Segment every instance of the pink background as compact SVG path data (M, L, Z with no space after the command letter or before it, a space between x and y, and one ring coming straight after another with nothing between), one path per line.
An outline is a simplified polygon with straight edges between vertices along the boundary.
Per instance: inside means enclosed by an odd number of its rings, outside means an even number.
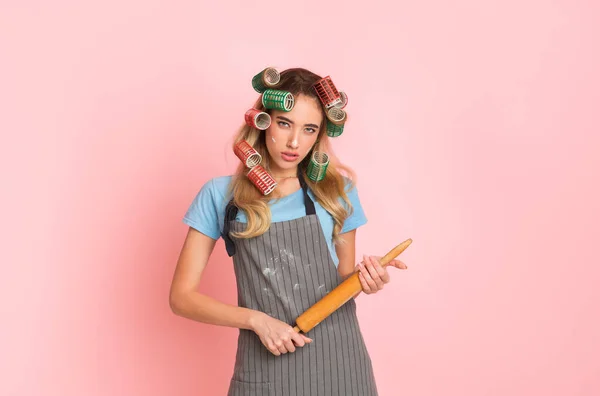
M358 3L286 2L222 2L112 0L94 2L59 1L2 1L0 8L0 113L2 186L0 395L128 395L225 395L234 360L236 330L203 325L174 316L168 308L168 291L172 273L186 230L180 219L200 186L211 177L231 172L238 162L229 149L230 140L256 96L250 78L264 67L302 66L332 77L337 86L348 93L350 121L343 136L333 141L337 153L357 170L360 195L370 222L358 232L358 254L383 254L406 237L415 243L402 255L410 270L392 273L392 281L379 295L359 297L359 315L382 395L600 395L600 261L597 253L600 230L600 121L599 2L581 0L368 2L368 8ZM236 300L233 269L220 240L203 280L202 291L233 304Z

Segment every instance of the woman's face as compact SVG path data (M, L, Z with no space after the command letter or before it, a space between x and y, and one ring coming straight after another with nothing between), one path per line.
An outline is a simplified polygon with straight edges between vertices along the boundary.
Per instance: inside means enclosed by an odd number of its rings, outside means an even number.
M288 112L272 110L271 115L272 123L266 131L266 144L271 160L271 174L275 177L295 176L298 164L305 158L312 148L320 132L320 126L323 119L321 106L317 99L300 94L296 97L293 109Z

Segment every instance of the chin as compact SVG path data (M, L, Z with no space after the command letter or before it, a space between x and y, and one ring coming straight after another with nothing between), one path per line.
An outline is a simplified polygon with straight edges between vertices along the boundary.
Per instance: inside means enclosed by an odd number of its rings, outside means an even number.
M289 170L293 170L294 169L299 165L300 161L291 162L287 162L282 160L273 160L273 161L277 167L278 168L283 171Z
M278 167L285 170L292 169L296 168L299 164L301 162L297 161L294 161L296 162L277 162Z

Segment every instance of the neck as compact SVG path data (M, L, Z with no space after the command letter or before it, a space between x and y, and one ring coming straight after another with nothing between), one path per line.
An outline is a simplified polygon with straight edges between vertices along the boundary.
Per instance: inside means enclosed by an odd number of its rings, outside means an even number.
M275 171L271 170L271 175L276 179L290 178L294 178L297 177L297 173L298 171L297 166L296 168L292 170L288 170L284 171L276 170Z
M286 175L288 176L284 175L280 176L273 175L272 174L273 178L278 179L295 178L298 176L295 174L293 175Z

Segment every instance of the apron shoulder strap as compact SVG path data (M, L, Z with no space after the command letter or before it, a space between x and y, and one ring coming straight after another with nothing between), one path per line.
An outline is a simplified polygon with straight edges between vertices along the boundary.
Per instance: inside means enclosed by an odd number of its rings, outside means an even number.
M315 206L314 203L308 194L308 187L304 178L300 172L299 170L298 174L298 178L303 191L305 210L307 216L316 214Z
M222 234L221 234L225 242L226 250L230 258L235 254L235 245L232 238L229 234L231 221L234 221L236 217L238 212L238 208L234 204L232 198L227 205L225 210L225 214L224 225Z

